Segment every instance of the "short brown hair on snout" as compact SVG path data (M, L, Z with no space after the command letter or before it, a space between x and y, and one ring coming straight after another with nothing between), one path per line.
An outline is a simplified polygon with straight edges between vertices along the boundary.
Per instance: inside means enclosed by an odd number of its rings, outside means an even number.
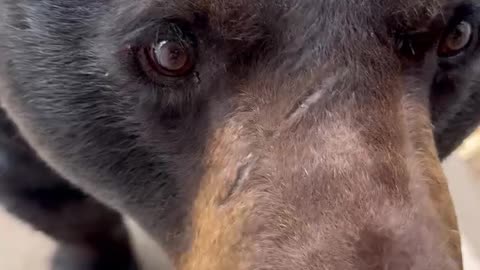
M377 40L361 30L353 31L348 23L343 28L336 24L334 30L352 34L346 38L322 29L311 29L301 36L306 44L285 45L282 49L294 52L282 62L272 62L250 74L234 91L240 94L232 96L229 117L216 127L214 134L207 143L204 159L204 172L196 199L193 205L190 249L178 259L179 269L346 269L356 270L369 269L416 270L461 268L460 242L454 211L435 146L429 108L429 82L404 73L401 59ZM317 19L300 5L290 12L305 12L302 23L315 25ZM418 6L427 17L438 12L435 1L427 2L424 6ZM350 20L348 12L342 10L332 21ZM317 56L312 51L315 47L321 51ZM421 76L431 76L429 69ZM319 59L303 58L305 54ZM205 1L208 7L215 1ZM338 39L344 43L331 44ZM311 45L310 40L322 45ZM333 37L323 38L330 33ZM289 35L280 37L288 40Z
M34 6L33 1L9 1L5 3L8 41L3 58L8 84L0 93L2 105L36 153L62 176L103 202L130 215L164 246L178 270L460 270L462 266L458 228L447 184L440 162L480 120L480 102L478 56L480 10L472 1L426 0L263 0L204 0L70 1L48 0Z
M197 198L194 202L190 250L181 256L179 269L404 269L459 269L461 262L460 245L456 221L447 186L434 145L428 112L423 101L403 94L402 83L393 79L380 82L376 85L365 85L365 89L391 90L392 97L373 98L364 96L329 98L330 93L338 91L362 91L362 88L349 89L350 71L340 73L302 76L294 81L283 82L257 79L243 87L240 109L218 131L207 148L205 171ZM270 106L261 107L255 102L264 102Z

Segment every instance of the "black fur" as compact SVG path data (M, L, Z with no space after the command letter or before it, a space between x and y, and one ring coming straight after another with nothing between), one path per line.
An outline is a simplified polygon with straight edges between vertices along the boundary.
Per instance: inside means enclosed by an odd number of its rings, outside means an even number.
M96 269L129 269L133 270L136 264L134 259L126 229L119 214L95 200L67 182L40 160L35 153L20 136L15 128L4 112L0 110L0 201L6 210L45 233L60 243L53 269L73 269L77 270Z
M265 1L257 6L240 1L237 7L222 12L241 17L230 22L212 20L199 3L197 7L189 1L121 0L1 0L0 9L4 14L0 28L0 61L4 85L0 92L2 104L22 133L23 138L2 110L0 117L0 194L5 205L10 211L61 241L77 243L78 239L104 237L108 242L111 228L123 228L118 211L131 215L160 241L176 243L174 235L182 232L189 205L197 189L196 177L202 173L200 158L205 150L206 141L231 110L226 98L236 95L235 88L264 71L261 67L279 67L275 76L297 74L324 58L334 51L342 51L354 46L368 47L365 41L371 39L373 45L384 44L381 50L365 53L363 60L390 50L395 42L393 32L407 32L422 25L435 9L435 5L416 6L415 11L407 8L416 1L390 1L386 4L369 6L373 10L365 10L350 1L306 1L295 7L290 1ZM480 122L479 52L476 44L474 49L459 57L435 63L435 79L431 83L431 109L436 142L441 159L447 157ZM172 27L181 27L198 51L196 73L179 80L168 78L157 85L139 73L135 60L126 47L151 43L155 38L172 38ZM480 11L475 1L462 1L463 9L454 12L455 16L471 20L479 31ZM350 33L336 33L342 23L352 21L356 24L372 26L369 30L352 28ZM334 14L321 19L309 9L314 5L323 5ZM349 17L343 11L357 7L359 19ZM302 16L291 18L284 15L296 8L303 11ZM371 25L371 13L383 18ZM370 65L383 65L387 60L380 59ZM259 10L265 13L263 18L254 16ZM129 254L128 247L122 247L120 253ZM92 198L73 186L77 186L97 199ZM325 39L323 45L317 45L320 36ZM386 6L403 12L387 11ZM376 33L364 40L370 30ZM55 173L41 159L56 169ZM115 211L105 207L103 203L110 205ZM347 42L349 37L359 37ZM104 224L99 229L95 224Z

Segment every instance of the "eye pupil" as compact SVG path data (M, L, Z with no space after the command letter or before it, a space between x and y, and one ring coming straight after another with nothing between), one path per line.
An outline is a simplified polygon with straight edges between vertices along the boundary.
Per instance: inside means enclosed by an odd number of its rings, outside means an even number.
M460 49L465 46L469 39L472 30L470 24L469 24L465 22L461 22L449 36L447 40L447 44L450 48L455 49Z
M163 68L170 71L175 71L182 70L187 64L189 60L189 56L188 49L183 47L179 42L165 41L161 41L158 45L154 50L155 52L155 56L157 60L159 65Z
M471 39L472 33L473 35L472 25L465 21L463 21L456 25L456 26L452 31L448 33L442 41L439 48L439 56L450 56L454 55L458 53L466 47L469 43Z
M144 48L139 51L138 57L141 67L147 76L155 80L159 79L158 75L174 77L184 76L192 70L194 63L194 54L192 46L187 43L176 41L165 40Z

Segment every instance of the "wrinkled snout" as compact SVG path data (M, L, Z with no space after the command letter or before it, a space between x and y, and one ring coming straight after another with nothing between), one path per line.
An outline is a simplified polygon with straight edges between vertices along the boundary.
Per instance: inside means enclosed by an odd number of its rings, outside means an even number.
M205 163L206 171L195 203L190 249L179 261L180 269L349 269L416 270L439 269L449 270L460 269L460 255L456 252L459 244L455 220L445 181L433 145L428 113L421 99L411 99L394 79L378 82L374 85L354 76L351 71L340 71L319 78L307 77L273 84L265 81L247 86L242 90L244 94L235 101L235 111L225 125L217 130L209 145Z

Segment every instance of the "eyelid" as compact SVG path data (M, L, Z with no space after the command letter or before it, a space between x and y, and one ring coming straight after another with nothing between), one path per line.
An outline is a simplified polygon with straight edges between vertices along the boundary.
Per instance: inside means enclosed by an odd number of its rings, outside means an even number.
M406 55L410 57L415 57L419 55L422 55L429 50L434 47L440 35L436 33L431 33L433 32L422 30L424 31L414 31L407 33L398 34L396 39L397 45L397 50L401 53Z

